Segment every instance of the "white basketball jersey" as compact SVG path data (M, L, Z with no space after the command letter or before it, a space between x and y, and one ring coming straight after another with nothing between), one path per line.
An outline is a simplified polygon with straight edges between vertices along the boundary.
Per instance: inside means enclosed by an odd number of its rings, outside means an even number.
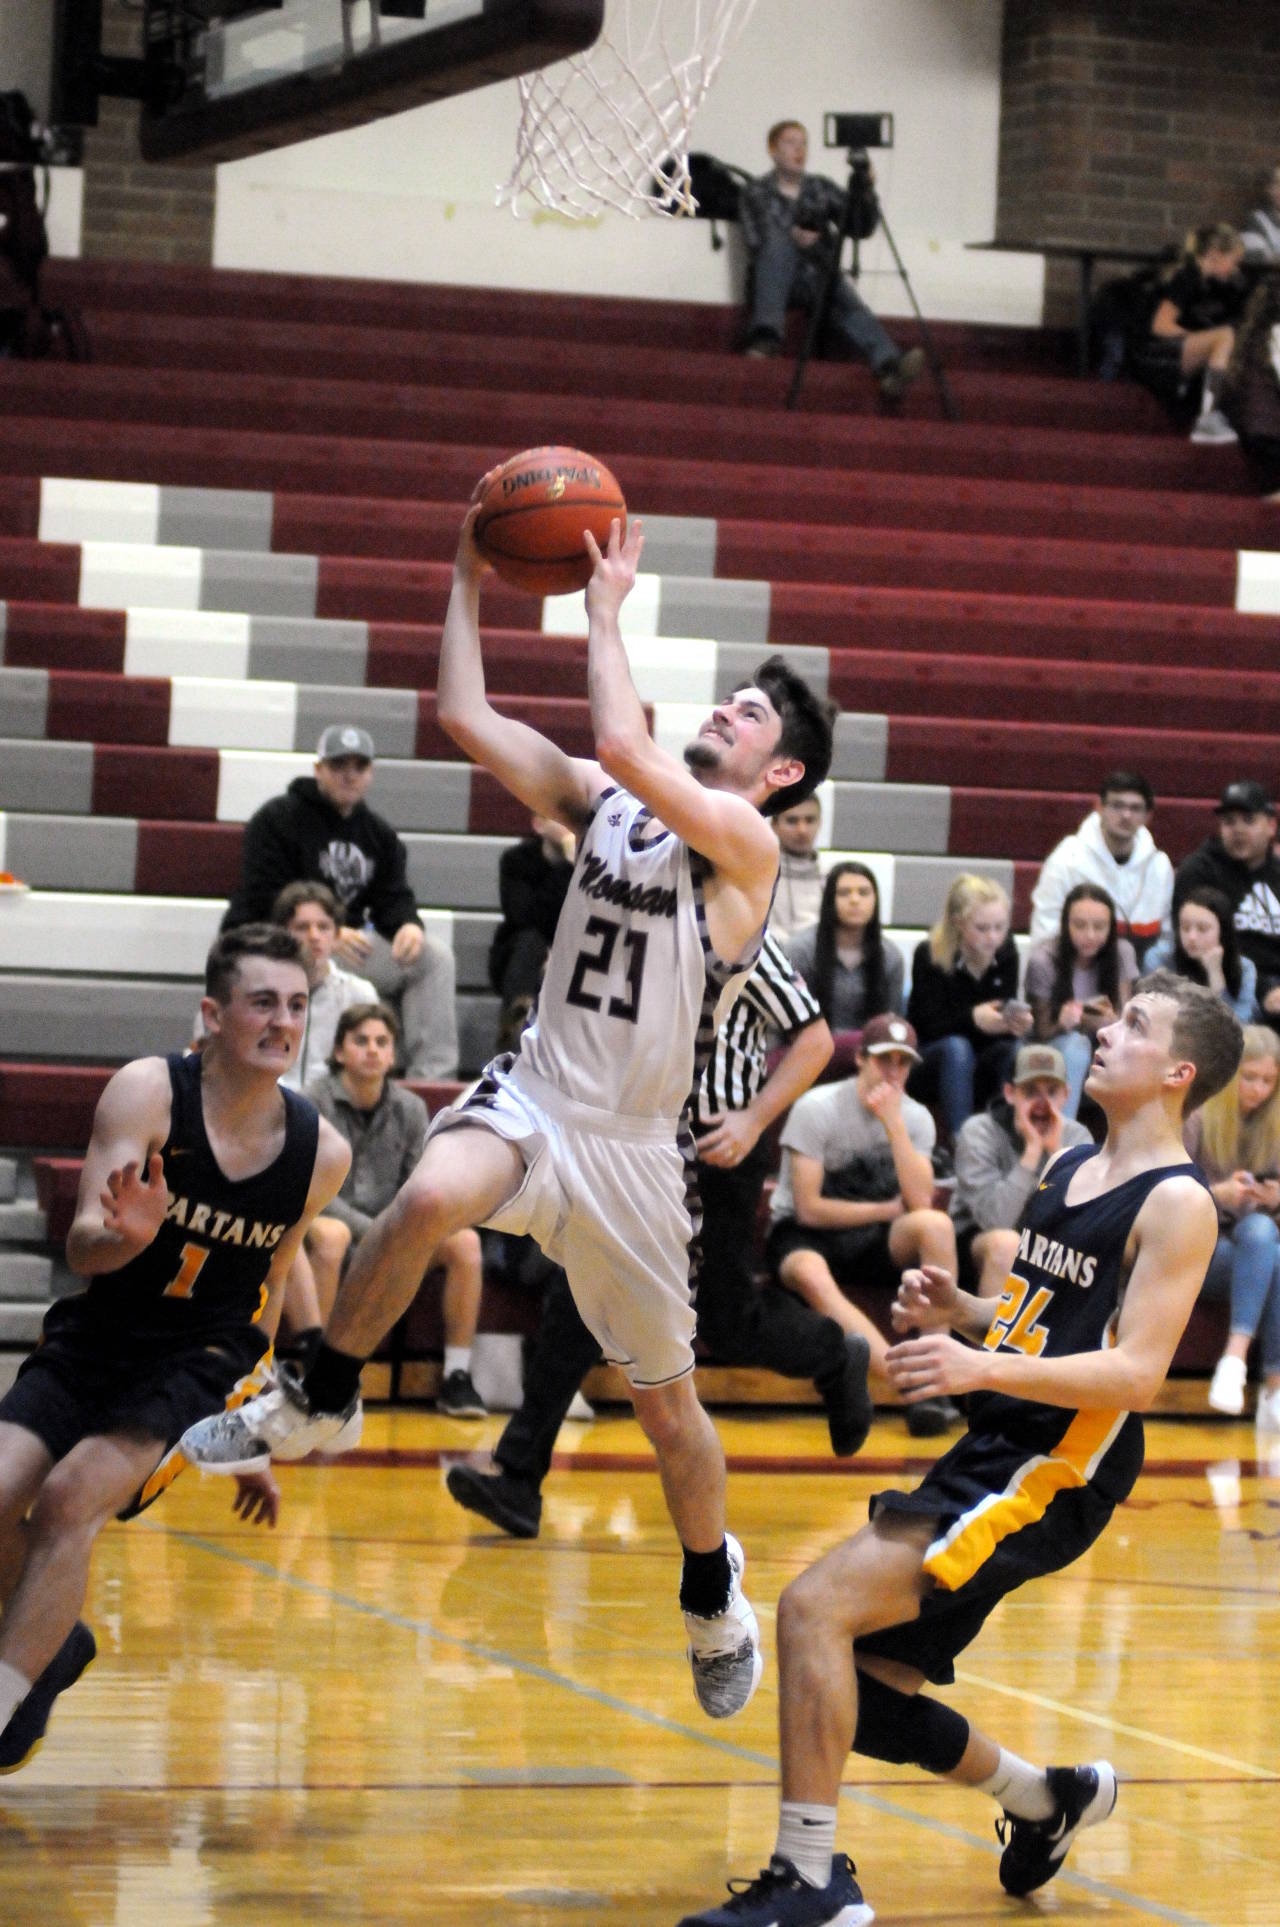
M520 1060L573 1101L625 1117L680 1117L714 1039L722 999L732 1000L760 950L761 932L738 963L726 964L713 953L707 930L702 884L710 866L668 830L656 830L648 808L623 790L607 789L598 799L579 846L570 887L560 915L534 1017L521 1042Z

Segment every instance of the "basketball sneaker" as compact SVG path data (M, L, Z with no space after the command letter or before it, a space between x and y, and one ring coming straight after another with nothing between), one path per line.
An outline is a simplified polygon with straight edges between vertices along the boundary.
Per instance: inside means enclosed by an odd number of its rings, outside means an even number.
M791 1862L777 1854L754 1881L729 1883L730 1899L724 1904L684 1918L677 1927L869 1927L875 1912L865 1901L855 1877L856 1868L845 1854L833 1855L830 1882L822 1889L804 1882Z
M451 1371L444 1378L437 1396L436 1408L439 1413L456 1418L482 1418L488 1416L488 1409L477 1389L469 1371L459 1368Z
M688 1654L692 1669L695 1696L702 1710L713 1719L729 1718L742 1710L752 1698L764 1669L757 1618L740 1588L746 1558L738 1541L730 1534L725 1534L732 1577L729 1602L722 1612L708 1618L686 1611L683 1616L689 1641Z
M358 1441L363 1414L358 1393L339 1413L313 1411L300 1378L288 1366L278 1368L269 1387L237 1408L209 1416L186 1430L178 1446L188 1461L207 1473L232 1475L265 1469L273 1459L292 1462L318 1450L347 1450Z
M1006 1813L996 1824L996 1832L1004 1847L999 1867L1000 1884L1011 1896L1022 1897L1038 1889L1058 1872L1077 1833L1108 1818L1115 1806L1118 1789L1114 1768L1104 1760L1088 1765L1047 1769L1048 1790L1056 1802L1055 1813L1046 1820L1031 1821Z
M96 1642L90 1628L78 1621L57 1652L33 1684L0 1733L0 1774L10 1774L27 1763L41 1745L54 1702L59 1695L77 1681L96 1656Z

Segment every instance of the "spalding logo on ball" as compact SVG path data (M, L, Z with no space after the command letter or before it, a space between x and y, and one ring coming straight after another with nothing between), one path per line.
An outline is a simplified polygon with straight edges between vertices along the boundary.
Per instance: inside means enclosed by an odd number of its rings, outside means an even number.
M619 484L606 466L582 451L554 445L527 450L512 457L497 470L482 494L473 533L478 550L505 582L539 595L566 593L586 587L593 565L582 539L588 529L602 550L608 545L611 523L617 519L625 536L626 506Z

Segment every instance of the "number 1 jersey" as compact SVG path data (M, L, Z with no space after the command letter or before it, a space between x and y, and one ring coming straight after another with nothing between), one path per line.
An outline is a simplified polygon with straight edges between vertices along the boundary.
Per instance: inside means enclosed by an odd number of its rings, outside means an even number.
M600 794L583 835L532 1021L521 1042L520 1059L571 1100L594 1109L630 1117L680 1118L710 1050L722 1000L732 1001L759 953L762 930L739 961L728 964L715 955L708 937L703 890L711 866L668 830L657 828L646 805L613 787Z

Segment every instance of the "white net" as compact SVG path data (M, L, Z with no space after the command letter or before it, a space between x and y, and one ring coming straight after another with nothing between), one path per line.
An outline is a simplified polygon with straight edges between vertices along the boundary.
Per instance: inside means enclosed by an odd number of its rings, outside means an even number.
M756 0L612 0L601 36L587 52L519 79L521 111L513 170L496 197L517 216L547 208L570 220L586 220L612 208L633 217L689 215L695 211L688 169L690 128L731 42L752 13Z

